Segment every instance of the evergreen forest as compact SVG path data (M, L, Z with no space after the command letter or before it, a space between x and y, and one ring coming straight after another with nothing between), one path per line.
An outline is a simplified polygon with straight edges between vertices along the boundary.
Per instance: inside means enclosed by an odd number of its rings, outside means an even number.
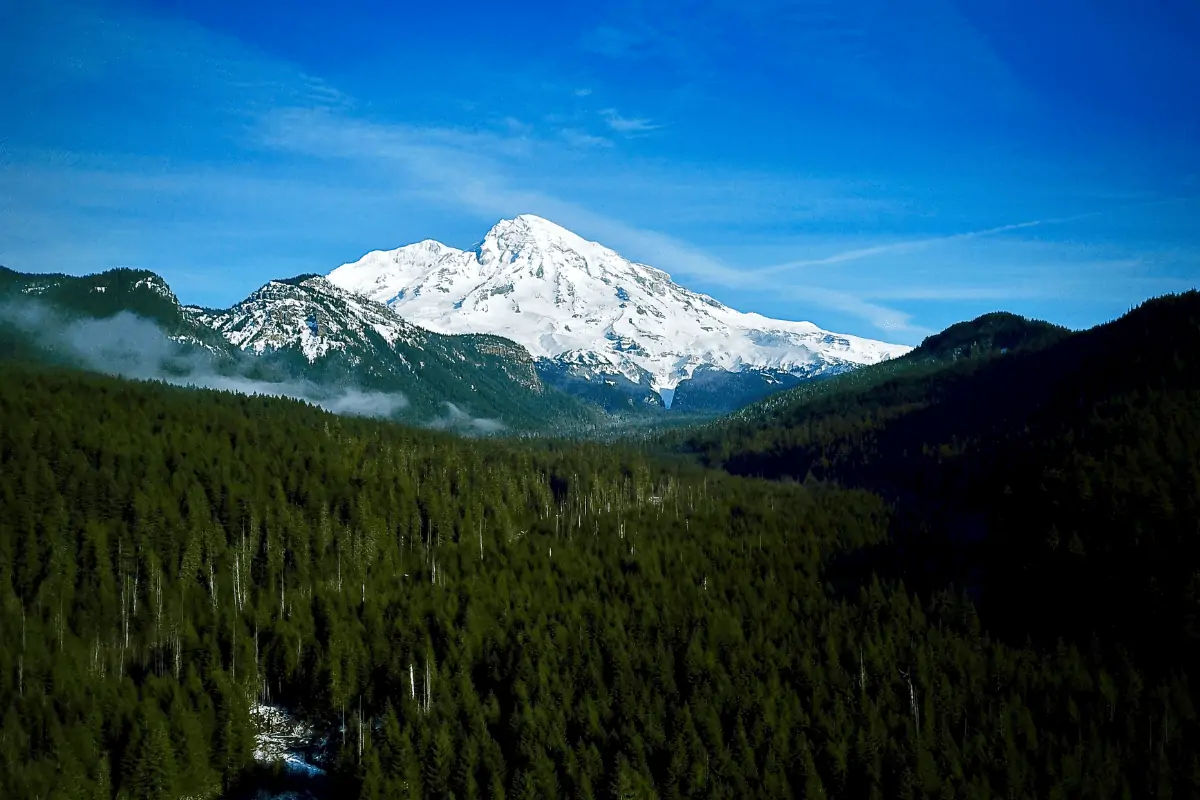
M798 387L715 424L619 442L479 440L328 413L303 402L107 378L11 355L0 370L0 797L114 800L253 797L271 787L341 798L1200 798L1196 673L1200 622L1200 300L1195 293L1152 301L1112 324L1077 334L1002 315L949 331L899 361ZM261 706L283 707L322 733L321 776L307 780L254 758Z

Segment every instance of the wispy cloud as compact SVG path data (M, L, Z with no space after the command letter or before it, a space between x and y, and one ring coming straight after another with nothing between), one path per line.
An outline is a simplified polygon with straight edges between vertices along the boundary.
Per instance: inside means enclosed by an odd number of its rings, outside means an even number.
M490 435L505 430L505 425L497 420L486 418L476 418L452 402L444 401L442 414L429 423L430 428L452 430L460 433L480 435Z
M911 251L949 242L962 241L1055 223L1096 216L1092 213L1068 217L1021 222L961 233L901 241L870 247L847 250L819 258L795 260L760 268L755 272L765 275L806 267L838 264L885 255Z
M264 121L261 131L263 144L316 158L352 161L375 170L397 170L405 182L418 181L431 196L452 207L465 208L488 219L525 212L542 215L637 256L665 270L696 276L729 286L744 285L745 272L726 265L697 248L668 235L630 225L544 191L522 187L506 157L513 151L504 143L487 134L471 134L439 129L422 129L351 119L322 110L289 109L280 111Z
M649 119L641 118L624 117L615 108L607 108L599 112L610 129L620 133L635 133L646 132L658 129L662 126L652 123Z
M808 267L833 265L873 258L879 256L906 253L935 246L968 241L1028 229L1093 219L1125 211L1155 206L1189 202L1195 198L1185 197L1181 198L1162 198L1126 204L1105 209L1049 218L1007 224L952 234L899 241L863 248L855 248L816 258L794 260L759 268L755 272L766 275Z
M578 88L574 90L574 95L581 98L589 96L593 93L593 89L584 87L582 88Z
M910 301L1008 301L1022 299L1041 299L1053 294L1055 290L1046 288L1044 284L1034 284L1026 283L1017 285L909 285L905 286L867 289L862 296L865 300Z
M320 386L303 378L267 381L249 377L247 365L227 360L219 362L211 353L182 345L171 339L153 322L125 311L108 318L68 319L35 300L28 299L0 305L0 317L20 329L38 345L70 357L82 366L100 372L134 379L163 381L175 385L235 392L241 394L286 397L312 403L340 415L390 418L408 406L408 399L400 392L380 392L345 386ZM499 424L488 420L469 420L473 426L479 423Z
M570 128L560 130L561 137L570 145L578 148L601 147L612 147L614 142L606 137L596 136L581 130Z
M799 300L813 303L840 311L866 321L878 331L896 336L901 336L910 341L928 336L936 331L913 322L912 315L898 309L863 299L860 295L819 286L792 286L787 288L789 294Z
M506 116L503 121L504 126L509 133L518 138L529 136L534 132L533 126L513 116Z

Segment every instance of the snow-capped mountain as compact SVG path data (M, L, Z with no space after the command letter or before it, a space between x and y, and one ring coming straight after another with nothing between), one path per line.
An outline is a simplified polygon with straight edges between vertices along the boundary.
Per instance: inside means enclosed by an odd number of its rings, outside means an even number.
M356 349L373 347L369 332L391 345L402 342L419 345L426 332L400 318L385 307L337 289L322 277L310 276L295 280L273 280L230 309L214 311L193 307L184 308L198 321L218 331L234 346L257 355L290 348L300 351L310 363L335 351L345 352L351 359L357 358Z
M350 383L380 390L397 389L409 399L416 410L439 411L449 419L469 418L483 412L528 425L540 415L548 417L576 411L577 402L565 397L548 395L529 354L510 340L485 334L442 335L407 322L383 305L335 286L323 277L314 275L271 281L228 310L215 310L187 307L183 310L199 323L218 332L234 347L270 362L289 365L291 373L326 384Z
M388 251L374 251L329 273L331 284L387 305L406 320L441 333L491 333L511 338L563 375L646 387L666 400L697 372L760 373L766 385L785 376L805 377L836 372L905 354L912 348L822 330L812 323L780 320L734 310L705 295L684 288L659 269L631 261L612 250L539 217L524 215L497 223L474 250L463 251L429 240Z

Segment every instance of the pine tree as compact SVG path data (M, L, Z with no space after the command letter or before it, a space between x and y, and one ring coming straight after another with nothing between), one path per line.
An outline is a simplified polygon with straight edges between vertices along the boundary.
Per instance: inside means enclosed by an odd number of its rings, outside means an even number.
M131 745L126 760L127 785L134 800L167 800L176 797L176 770L174 757L166 726L161 714L150 701L143 701L130 737Z

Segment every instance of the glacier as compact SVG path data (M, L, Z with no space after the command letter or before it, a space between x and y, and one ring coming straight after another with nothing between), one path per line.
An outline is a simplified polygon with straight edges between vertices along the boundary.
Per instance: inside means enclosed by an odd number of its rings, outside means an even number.
M407 321L442 334L486 333L504 336L525 347L534 358L554 360L586 376L621 375L635 384L646 384L669 403L671 394L700 368L739 372L753 370L800 375L829 374L903 355L912 347L826 331L809 322L774 319L759 314L741 312L674 282L668 272L628 260L612 249L586 239L542 217L526 214L498 222L475 248L463 251L429 239L392 250L369 252L357 261L339 266L326 276L332 285L386 305Z

